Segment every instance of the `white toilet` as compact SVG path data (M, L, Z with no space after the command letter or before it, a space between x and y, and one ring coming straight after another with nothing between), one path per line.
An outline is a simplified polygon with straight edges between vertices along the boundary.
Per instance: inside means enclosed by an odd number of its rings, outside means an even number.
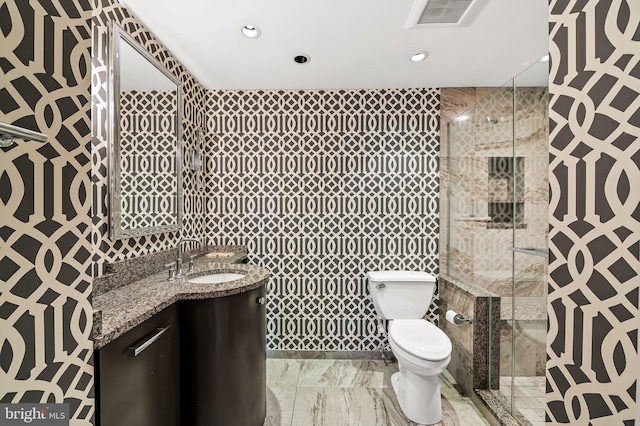
M380 318L391 320L388 333L390 345L399 365L399 372L392 375L392 385L404 415L414 422L424 424L435 424L442 420L442 412L439 375L447 366L451 358L451 341L438 327L423 319L430 305L435 287L435 277L425 272L403 271L373 271L367 273L370 293L377 313Z

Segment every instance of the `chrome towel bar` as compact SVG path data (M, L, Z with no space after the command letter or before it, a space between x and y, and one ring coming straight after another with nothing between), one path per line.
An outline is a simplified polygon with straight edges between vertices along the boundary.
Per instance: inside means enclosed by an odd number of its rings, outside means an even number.
M14 139L30 140L40 142L47 142L47 135L24 128L0 122L0 147L8 147L14 144Z

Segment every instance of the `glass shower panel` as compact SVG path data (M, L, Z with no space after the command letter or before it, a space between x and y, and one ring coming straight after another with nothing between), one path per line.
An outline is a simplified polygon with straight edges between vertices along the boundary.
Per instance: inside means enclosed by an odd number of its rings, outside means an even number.
M469 283L473 283L473 261L474 245L473 230L477 223L467 219L475 217L475 207L474 200L476 189L474 184L480 171L477 167L475 161L475 145L476 117L475 108L470 108L448 124L448 180L448 224L449 230L447 243L448 247L448 254L447 273L451 276Z
M544 423L544 397L546 350L546 328L548 209L548 63L538 63L502 87L476 89L476 104L446 126L446 165L443 169L443 184L446 188L446 216L443 220L447 236L442 248L448 253L443 269L452 277L485 290L491 299L490 310L495 299L500 301L499 321L500 341L489 344L489 384L499 382L499 391L493 387L494 394L504 401L516 418L526 417L533 425Z
M497 296L501 302L499 321L500 339L498 347L494 347L489 355L492 359L499 358L499 363L491 362L491 378L499 377L499 387L498 396L506 401L508 408L512 409L512 366L514 361L512 340L506 335L513 327L513 321L509 312L510 304L513 294L513 252L508 249L513 245L514 233L514 226L522 221L522 210L517 201L522 198L522 191L515 176L522 168L522 160L514 155L514 91L513 80L498 88L485 89L489 94L476 105L480 119L477 123L478 129L475 155L478 163L483 166L479 195L482 199L485 214L489 219L477 237L474 255L474 282Z
M513 155L513 89L511 85L501 87L477 89L484 91L486 95L476 104L476 140L474 154L474 163L477 173L474 177L474 193L472 199L476 209L476 215L483 217L481 224L475 230L473 256L473 283L499 296L511 295L511 254L507 249L512 243L512 222L515 214L512 210L513 187L512 170L514 166Z
M546 361L548 236L548 210L549 194L548 171L548 62L538 62L515 78L514 158L521 159L521 163L514 168L514 208L521 209L521 215L515 223L514 235L513 294L511 310L512 324L511 332L513 357L512 370L512 406L533 424L544 422L544 408Z
M478 88L476 96L479 100L474 107L466 111L448 125L448 168L447 172L448 194L448 259L447 270L450 276L485 289L495 294L511 296L511 254L507 249L512 243L513 236L511 223L512 189L511 170L514 166L512 159L513 147L513 125L512 121L513 91L511 86Z

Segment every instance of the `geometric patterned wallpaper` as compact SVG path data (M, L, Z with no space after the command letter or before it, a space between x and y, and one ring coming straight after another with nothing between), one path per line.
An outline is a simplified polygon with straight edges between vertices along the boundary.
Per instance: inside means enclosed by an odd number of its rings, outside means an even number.
M183 236L198 236L205 227L205 206L210 218L206 224L209 243L247 243L254 261L274 271L269 290L269 349L335 350L377 349L379 342L363 273L371 269L418 269L438 274L438 201L439 145L438 134L439 90L393 90L264 92L208 92L115 0L28 2L15 0L2 7L2 37L22 30L20 22L32 23L33 32L2 43L3 86L0 98L1 120L46 132L51 140L46 144L21 144L5 150L0 177L0 197L3 221L0 231L0 276L3 285L0 297L0 321L10 323L8 336L0 335L1 401L69 401L75 424L90 423L94 413L90 331L91 321L91 276L101 276L107 263L174 247L179 235L168 233L114 241L109 237L107 193L107 55L108 27L117 22L183 82L183 158L200 143L195 129L209 126L207 162L208 205L192 171L183 167ZM45 52L43 45L57 49L53 54L34 58L35 52ZM435 322L438 307L435 302L427 316Z
M196 129L207 125L207 203L190 170L183 169L184 236L193 236L206 227L208 243L247 243L253 260L274 272L269 284L268 349L335 350L376 349L378 345L364 274L368 269L403 268L438 272L439 91L430 89L333 91L207 91L115 0L5 0L0 7L0 120L47 133L48 143L27 142L1 150L0 177L0 401L5 402L63 401L70 403L74 425L90 423L94 413L91 356L91 275L100 276L106 263L173 247L179 235L170 233L113 241L108 236L106 129L107 35L110 22L118 22L183 82L183 155L196 146ZM585 0L580 11L560 0L550 0L550 187L549 328L547 374L547 422L561 424L631 424L635 414L640 216L638 204L640 56L638 52L638 2L611 3ZM436 303L428 315L435 319Z
M165 234L115 241L109 240L107 223L106 124L106 57L107 25L115 19L144 45L183 82L184 151L195 148L195 128L204 124L205 90L115 1L54 0L46 2L31 0L9 0L0 3L0 121L43 132L49 137L47 143L25 142L1 150L0 175L0 402L69 402L72 425L88 425L94 422L92 343L91 275L100 275L106 262L173 247L177 234ZM204 228L204 193L195 189L193 172L184 170L184 227L186 236Z
M382 269L412 269L438 274L439 110L439 89L395 89L388 90L222 91L210 91L207 102L209 134L206 146L207 228L208 243L217 244L247 244L251 261L270 270L272 274L268 284L267 325L267 348L274 350L376 350L380 344L376 329L374 308L370 300L365 277L366 271ZM435 300L427 317L437 322L437 304Z
M175 144L168 143L176 133L176 123L177 101L175 92L167 90L123 90L120 96L120 137L121 147L120 156L121 214L122 228L126 230L134 230L139 228L175 225L177 208L176 149Z
M30 402L69 403L72 425L90 425L94 414L93 393L91 284L90 111L90 5L88 1L56 0L47 1L23 0L7 0L0 3L0 121L22 126L48 135L47 143L17 141L12 147L0 149L0 401L4 403Z
M93 256L93 277L102 276L107 263L174 248L180 236L193 237L201 236L204 225L205 192L197 189L196 173L187 167L183 167L182 184L182 200L183 206L181 235L176 232L168 232L152 235L114 240L109 235L107 155L107 111L107 72L109 29L113 22L117 23L147 50L176 77L182 82L182 153L183 163L189 152L203 142L196 137L196 129L204 126L206 115L206 91L188 71L166 49L154 36L150 33L116 0L92 0L93 6L92 31L92 122L93 129L92 152L93 229L92 234Z
M640 1L611 2L586 0L574 11L574 2L552 0L549 7L551 68L550 75L550 236L548 312L550 325L547 341L547 422L555 424L588 425L633 425L636 414L638 312L640 223Z

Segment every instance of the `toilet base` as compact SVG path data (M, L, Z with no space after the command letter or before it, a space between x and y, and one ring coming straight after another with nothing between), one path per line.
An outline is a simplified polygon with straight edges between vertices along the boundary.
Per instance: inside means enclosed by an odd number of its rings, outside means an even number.
M442 410L440 386L440 380L438 375L428 376L420 376L413 373L399 364L400 371L392 375L391 380L392 386L397 397L400 407L407 418L414 422L428 425L435 424L441 421L442 417Z

